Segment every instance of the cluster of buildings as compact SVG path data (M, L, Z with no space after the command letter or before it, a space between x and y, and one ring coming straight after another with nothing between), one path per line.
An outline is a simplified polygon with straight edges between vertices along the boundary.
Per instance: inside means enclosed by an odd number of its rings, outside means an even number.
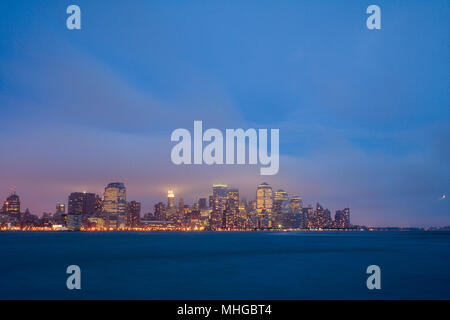
M307 229L312 230L335 229L349 229L353 228L350 222L350 209L346 208L336 211L333 219L331 212L317 203L315 207L310 205L304 206L302 200L299 196L290 196L283 190L274 191L269 184L263 183L258 186L256 192L256 200L247 201L240 197L239 190L223 184L213 184L212 193L208 198L200 198L192 205L185 204L182 198L176 199L174 192L169 190L167 196L167 201L155 203L153 212L149 212L141 217L141 203L136 201L127 201L125 184L118 182L107 184L102 197L94 193L82 192L73 192L68 197L67 205L63 203L56 205L55 213L44 213L40 218L30 213L28 209L21 213L19 196L14 193L7 198L0 212L0 228L4 230L17 229L26 230L30 229L45 230L156 230L245 230L278 229Z

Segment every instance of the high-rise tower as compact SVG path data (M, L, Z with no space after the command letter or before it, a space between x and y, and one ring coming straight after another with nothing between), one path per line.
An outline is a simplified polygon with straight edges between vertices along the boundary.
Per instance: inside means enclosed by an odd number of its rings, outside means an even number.
M20 199L18 195L14 192L8 197L4 203L2 210L4 213L14 215L18 215L20 212Z
M105 217L109 222L109 226L113 228L122 226L125 226L126 202L126 189L123 183L118 182L114 182L107 185L104 192L103 201L103 211L106 217Z
M265 183L261 183L257 188L256 199L256 208L258 213L262 213L260 212L265 211L268 213L271 213L273 206L273 192L272 188L269 184Z

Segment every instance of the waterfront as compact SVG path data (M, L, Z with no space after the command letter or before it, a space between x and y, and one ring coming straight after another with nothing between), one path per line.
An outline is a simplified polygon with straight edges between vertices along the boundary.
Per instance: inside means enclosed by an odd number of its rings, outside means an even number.
M409 232L149 232L145 233L135 232L4 232L0 233L0 249L2 253L0 287L0 299L355 299L449 299L450 271L450 232L415 231ZM79 265L82 272L82 290L67 290L66 285L66 267L73 264ZM369 291L366 286L366 267L373 264L380 265L382 289Z

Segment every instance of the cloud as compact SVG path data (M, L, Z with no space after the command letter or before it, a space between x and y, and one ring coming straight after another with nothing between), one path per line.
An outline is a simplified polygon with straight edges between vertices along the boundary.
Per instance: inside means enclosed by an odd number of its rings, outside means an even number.
M34 212L53 211L56 202L65 202L70 192L85 190L101 194L105 185L113 181L126 182L128 198L143 202L145 212L151 210L155 201L164 201L168 188L174 188L177 198L182 197L189 203L199 196L209 196L212 183L226 183L240 189L243 196L254 200L257 185L264 181L291 194L301 195L307 205L319 202L333 210L351 206L353 223L380 225L414 225L449 224L449 201L436 201L444 193L448 193L450 177L448 144L450 133L446 114L438 121L400 121L407 104L389 109L402 99L391 88L381 90L383 96L392 97L391 103L378 110L374 101L370 110L363 103L370 90L366 87L363 94L357 95L351 81L335 86L339 79L331 77L324 81L325 74L315 73L311 86L312 96L300 107L284 112L283 121L277 121L277 110L271 110L265 118L271 121L244 120L240 112L245 106L237 107L228 89L210 74L194 68L183 70L182 85L172 90L170 95L157 94L151 85L136 85L124 70L118 70L90 53L59 40L52 42L45 38L46 51L32 50L39 45L35 40L18 55L0 61L0 73L3 85L0 94L1 115L0 120L0 148L3 152L0 162L1 197L6 197L10 186L16 186L24 204ZM281 143L280 173L274 177L259 176L259 166L174 166L170 160L170 132L179 127L191 129L194 120L203 120L205 127L226 128L279 128ZM387 124L382 121L386 115L394 115ZM317 99L317 94L323 89L323 97ZM256 108L255 113L269 112Z
M30 44L24 56L1 63L2 76L9 85L9 90L0 90L0 101L7 109L6 114L10 117L16 117L21 119L13 124L4 116L0 123L5 130L12 126L24 128L37 121L48 126L60 124L73 125L129 133L143 134L165 131L169 128L190 124L194 119L201 119L217 126L231 119L239 120L239 113L221 87L206 77L187 75L186 86L179 91L179 95L171 98L162 98L151 92L138 89L129 82L118 72L88 53L69 45L63 41L57 41L44 52L32 50L37 43Z

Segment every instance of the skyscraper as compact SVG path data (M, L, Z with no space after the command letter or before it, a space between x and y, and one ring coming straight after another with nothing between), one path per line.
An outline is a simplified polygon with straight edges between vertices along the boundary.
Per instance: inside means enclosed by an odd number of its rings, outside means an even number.
M351 227L350 214L350 208L346 207L348 208L344 208L343 211L344 220L346 225L346 227Z
M64 213L61 214L61 216L65 216L67 227L72 230L79 230L78 223L79 219L81 224L86 224L89 218L94 216L99 213L97 202L97 197L94 193L80 192L74 192L69 195L68 200L68 213L66 217ZM57 205L57 210L65 210L60 204L59 207ZM70 222L71 226L68 226Z
M3 213L14 215L18 216L20 212L20 199L18 195L14 192L8 197L4 203L2 210Z
M231 189L227 189L227 207L232 210L238 210L239 208L239 190L235 188L229 188Z
M239 190L235 188L228 188L227 191L227 197L226 210L225 210L223 215L225 224L227 228L235 228L239 227L242 223L240 223L239 210Z
M163 221L167 220L166 213L166 208L164 203L160 202L154 205L154 216L156 220Z
M308 227L312 229L320 229L327 228L331 227L332 224L331 215L330 211L328 209L324 209L319 203L316 203L316 208L313 214L308 217Z
M222 211L224 210L226 206L227 196L227 187L229 187L225 184L214 184L213 187L213 209L218 211Z
M64 204L59 203L57 204L56 205L56 209L55 214L52 220L53 223L59 225L64 225L66 222L66 205Z
M297 196L292 196L290 200L289 206L292 213L297 213L301 212L302 206L303 205L302 202L301 197Z
M227 190L228 186L225 184L213 184L212 207L211 218L211 222L210 224L212 228L221 228L224 224L224 217L223 215L226 208L227 198Z
M334 223L336 228L347 228L351 227L350 220L350 210L349 208L345 208L342 210L337 210L335 215L335 219Z
M277 214L287 213L287 209L289 209L289 198L287 193L283 190L279 190L274 193L273 204L273 212Z
M123 226L125 226L126 200L126 189L123 183L118 182L114 182L107 185L104 192L103 201L103 210L104 214L109 226L113 228Z
M86 217L94 216L97 212L97 205L96 196L94 193L80 192L74 192L69 195L68 200L68 214L76 214ZM62 210L64 213L64 205L57 206L57 210Z
M209 207L207 207L207 202L206 198L199 198L198 202L198 206L200 210L205 210Z
M265 183L261 183L257 188L256 197L256 208L259 214L263 211L267 211L265 212L271 213L273 205L273 192L272 188L269 184Z
M167 208L170 208L175 207L175 196L173 190L168 190L167 203Z
M129 227L138 227L140 223L140 220L141 202L131 201L127 203L126 222L126 226Z
M183 215L184 207L184 199L182 198L181 197L178 201L178 211L181 216Z
M272 210L273 208L273 192L272 187L268 184L264 182L257 187L256 198L256 209L258 216L258 228L271 228L273 224Z
M208 202L210 210L211 209L213 209L214 205L214 198L211 194L208 198Z
M59 215L64 215L65 213L65 204L59 204L59 202L56 206L56 214Z
M68 214L66 218L66 223L68 230L73 231L78 231L81 229L82 221L82 216L79 214Z
M289 227L287 221L288 221L289 205L289 198L287 193L283 190L279 190L274 193L272 213L272 217L274 224L275 228L285 228Z
M173 190L168 190L167 203L166 218L170 220L177 221L178 219L177 213L177 209L175 205L175 196Z

